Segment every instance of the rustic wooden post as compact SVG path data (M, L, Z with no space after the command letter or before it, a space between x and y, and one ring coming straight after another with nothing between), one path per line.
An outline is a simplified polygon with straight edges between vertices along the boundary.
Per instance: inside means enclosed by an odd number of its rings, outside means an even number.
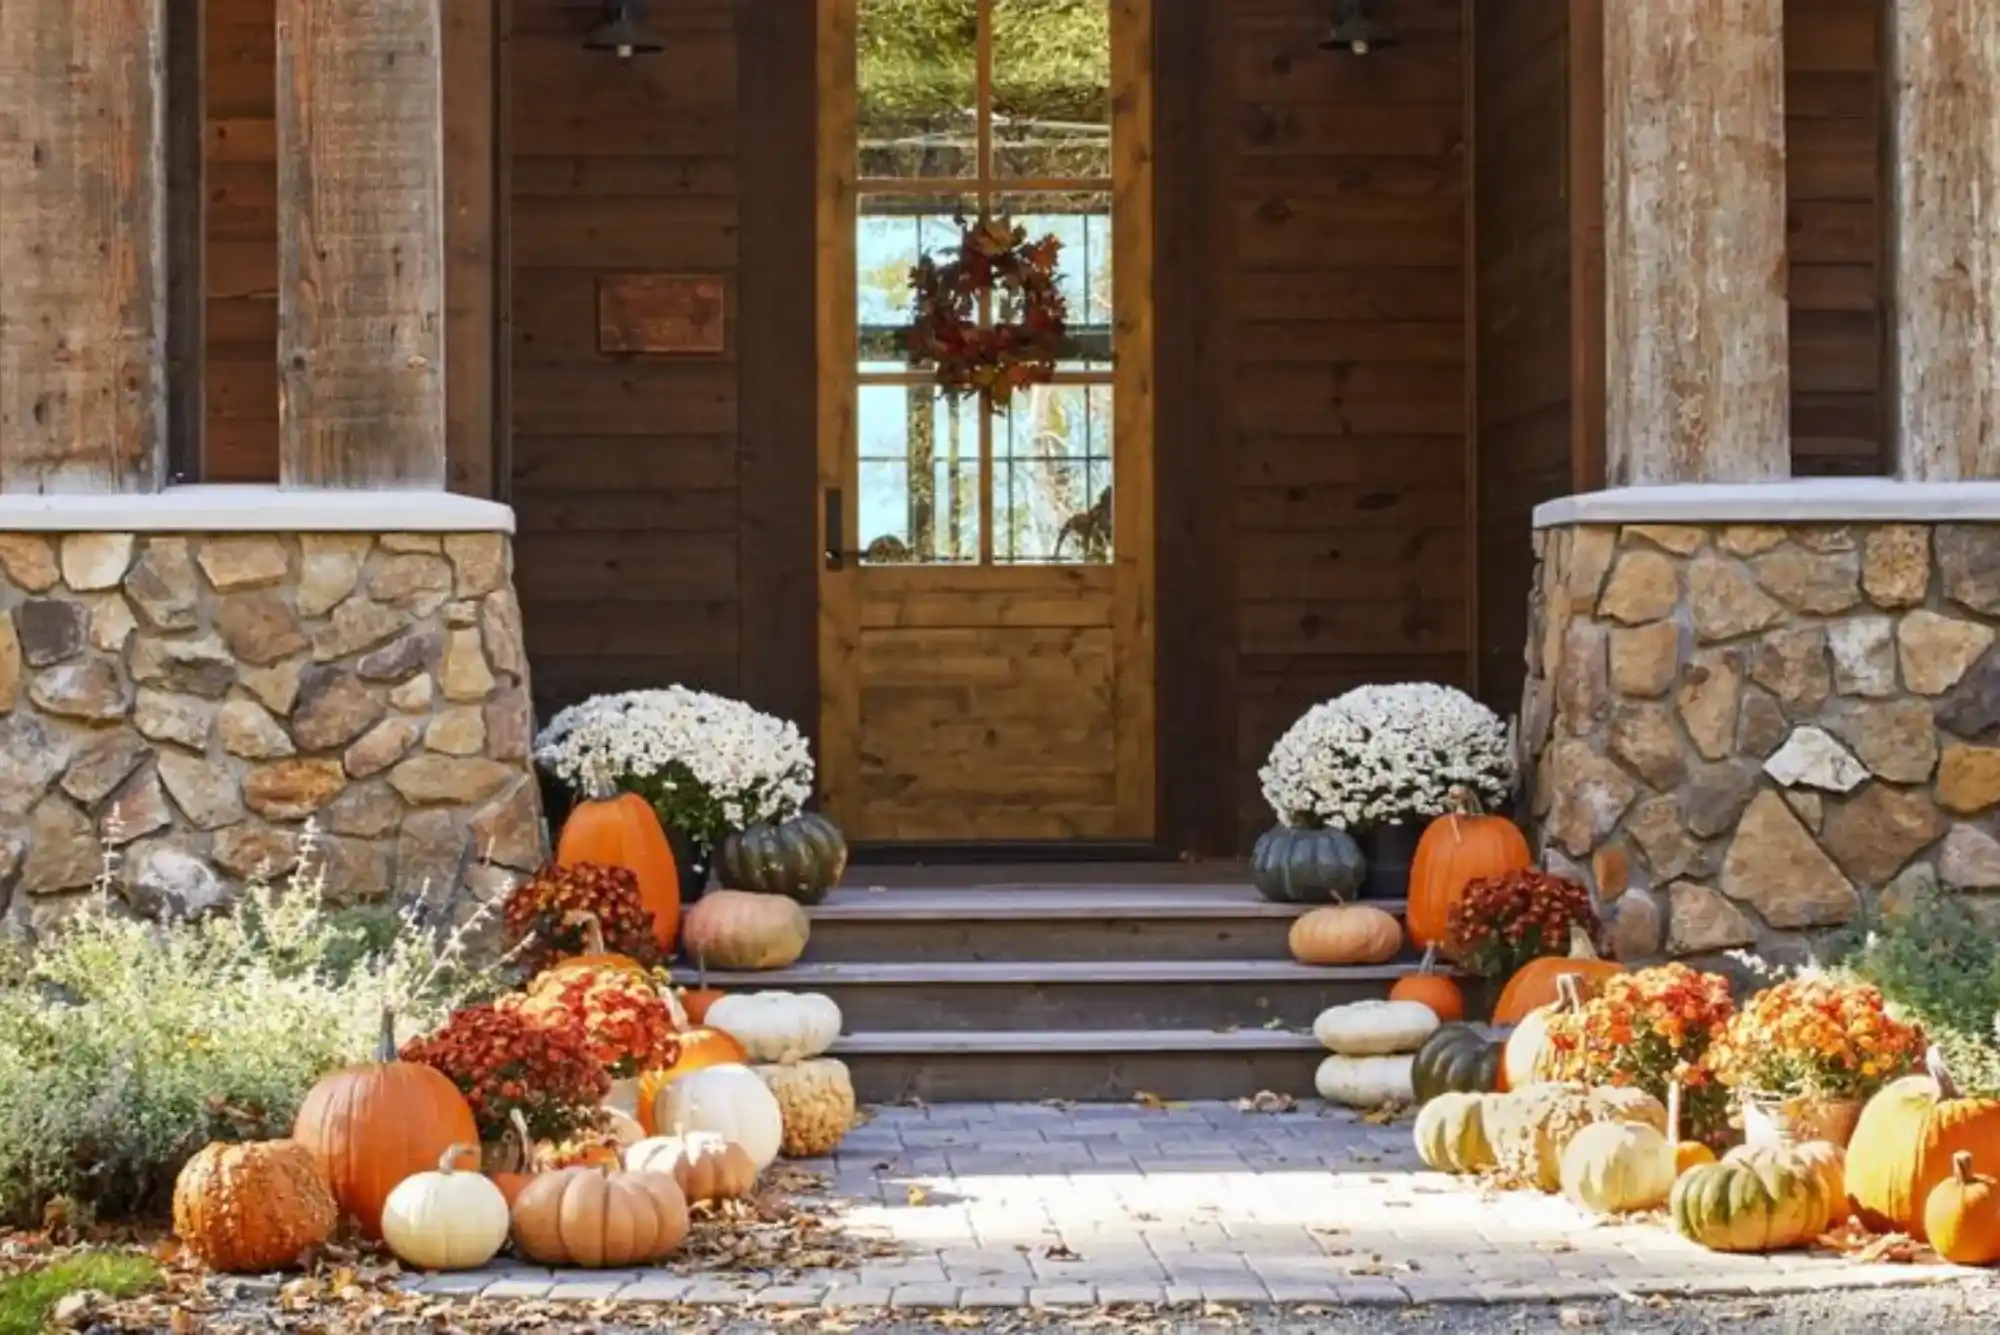
M278 0L278 48L280 484L355 489L444 488L446 456L443 139L439 0Z
M1892 260L1896 310L1893 335L1899 475L1907 479L1941 481L2000 477L2000 223L2000 8L1966 0L1896 0L1890 7L1893 181Z
M0 3L0 491L34 493L158 490L163 476L166 431L166 151L164 103L166 0L5 0Z
M1782 25L1783 0L1636 0L1605 5L1607 381L1607 472L1610 485L1765 481L1789 476L1788 371Z

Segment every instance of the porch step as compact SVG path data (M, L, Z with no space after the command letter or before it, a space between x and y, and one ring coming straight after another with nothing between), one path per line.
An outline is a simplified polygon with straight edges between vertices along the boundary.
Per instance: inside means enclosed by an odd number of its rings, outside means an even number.
M1026 886L1000 884L975 888L917 889L845 886L812 911L812 936L805 958L813 963L868 962L1143 961L1286 958L1290 925L1308 906L1269 903L1247 884L1072 886L1045 884ZM1405 907L1401 900L1376 905L1401 918Z
M1416 963L1324 968L1301 965L1284 958L1233 959L962 961L904 963L804 962L782 970L743 973L709 971L707 983L725 990L782 990L822 992L840 1004L849 1032L988 1034L1001 1031L1204 1031L1258 1028L1274 1021L1282 1026L1308 1028L1320 1011L1331 1005L1381 996ZM676 970L676 982L694 982L691 971Z
M832 1050L849 1066L859 1099L870 1103L1064 1099L1082 1101L1127 1101L1146 1093L1165 1099L1234 1099L1266 1090L1301 1095L1313 1093L1312 1074L1325 1054L1310 1033L1263 1029L1230 1031L1162 1029L1055 1031L1009 1029L980 1033L917 1031L848 1034Z

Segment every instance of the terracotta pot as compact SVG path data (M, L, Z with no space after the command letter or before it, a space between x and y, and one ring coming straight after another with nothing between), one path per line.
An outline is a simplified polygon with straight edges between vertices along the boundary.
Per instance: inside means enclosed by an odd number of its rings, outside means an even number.
M1759 1147L1773 1147L1813 1141L1827 1141L1845 1147L1851 1138L1863 1106L1860 1100L1745 1094L1741 1101L1746 1144Z

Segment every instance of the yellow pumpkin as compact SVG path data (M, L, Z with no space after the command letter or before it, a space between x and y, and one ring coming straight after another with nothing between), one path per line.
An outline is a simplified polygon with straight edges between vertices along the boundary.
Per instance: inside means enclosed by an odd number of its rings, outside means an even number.
M1563 1151L1560 1176L1562 1194L1573 1203L1598 1214L1618 1214L1653 1209L1666 1201L1675 1182L1674 1157L1666 1137L1650 1126L1616 1122L1602 1122L1582 1128Z
M1416 1149L1425 1165L1437 1171L1455 1174L1476 1173L1494 1166L1494 1156L1485 1131L1485 1113L1494 1096L1488 1094L1449 1092L1437 1095L1424 1104L1415 1121L1414 1134Z

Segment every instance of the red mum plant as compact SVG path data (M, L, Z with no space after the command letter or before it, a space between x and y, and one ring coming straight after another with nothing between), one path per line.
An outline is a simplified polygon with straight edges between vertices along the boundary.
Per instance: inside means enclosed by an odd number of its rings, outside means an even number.
M509 1133L511 1113L520 1111L535 1139L556 1139L595 1124L599 1105L611 1089L610 1078L588 1047L581 1026L544 1019L538 1021L510 1009L485 1004L458 1010L437 1031L407 1043L400 1054L403 1060L431 1066L447 1076L465 1095L485 1141L499 1141Z
M1462 899L1449 912L1445 951L1471 971L1489 979L1511 977L1525 963L1541 956L1567 954L1575 926L1595 938L1600 924L1585 888L1576 882L1535 869L1523 869L1470 881Z
M636 1078L642 1071L671 1066L678 1056L678 1036L669 1005L653 985L625 971L600 968L578 968L552 978L530 995L506 997L500 1004L534 1022L580 1033L587 1053L614 1079Z
M1677 1082L1683 1087L1683 1110L1689 1136L1718 1146L1728 1139L1728 1091L1717 1075L1718 1050L1736 1012L1728 979L1677 963L1607 978L1593 997L1576 1012L1553 1014L1547 1028L1557 1079L1641 1088L1666 1103L1670 1085Z
M601 947L649 965L657 961L652 916L641 899L636 876L627 869L591 863L564 866L550 863L510 893L503 907L503 919L511 944L521 948L521 962L531 975L564 958L601 948L589 932L593 920L602 940Z

